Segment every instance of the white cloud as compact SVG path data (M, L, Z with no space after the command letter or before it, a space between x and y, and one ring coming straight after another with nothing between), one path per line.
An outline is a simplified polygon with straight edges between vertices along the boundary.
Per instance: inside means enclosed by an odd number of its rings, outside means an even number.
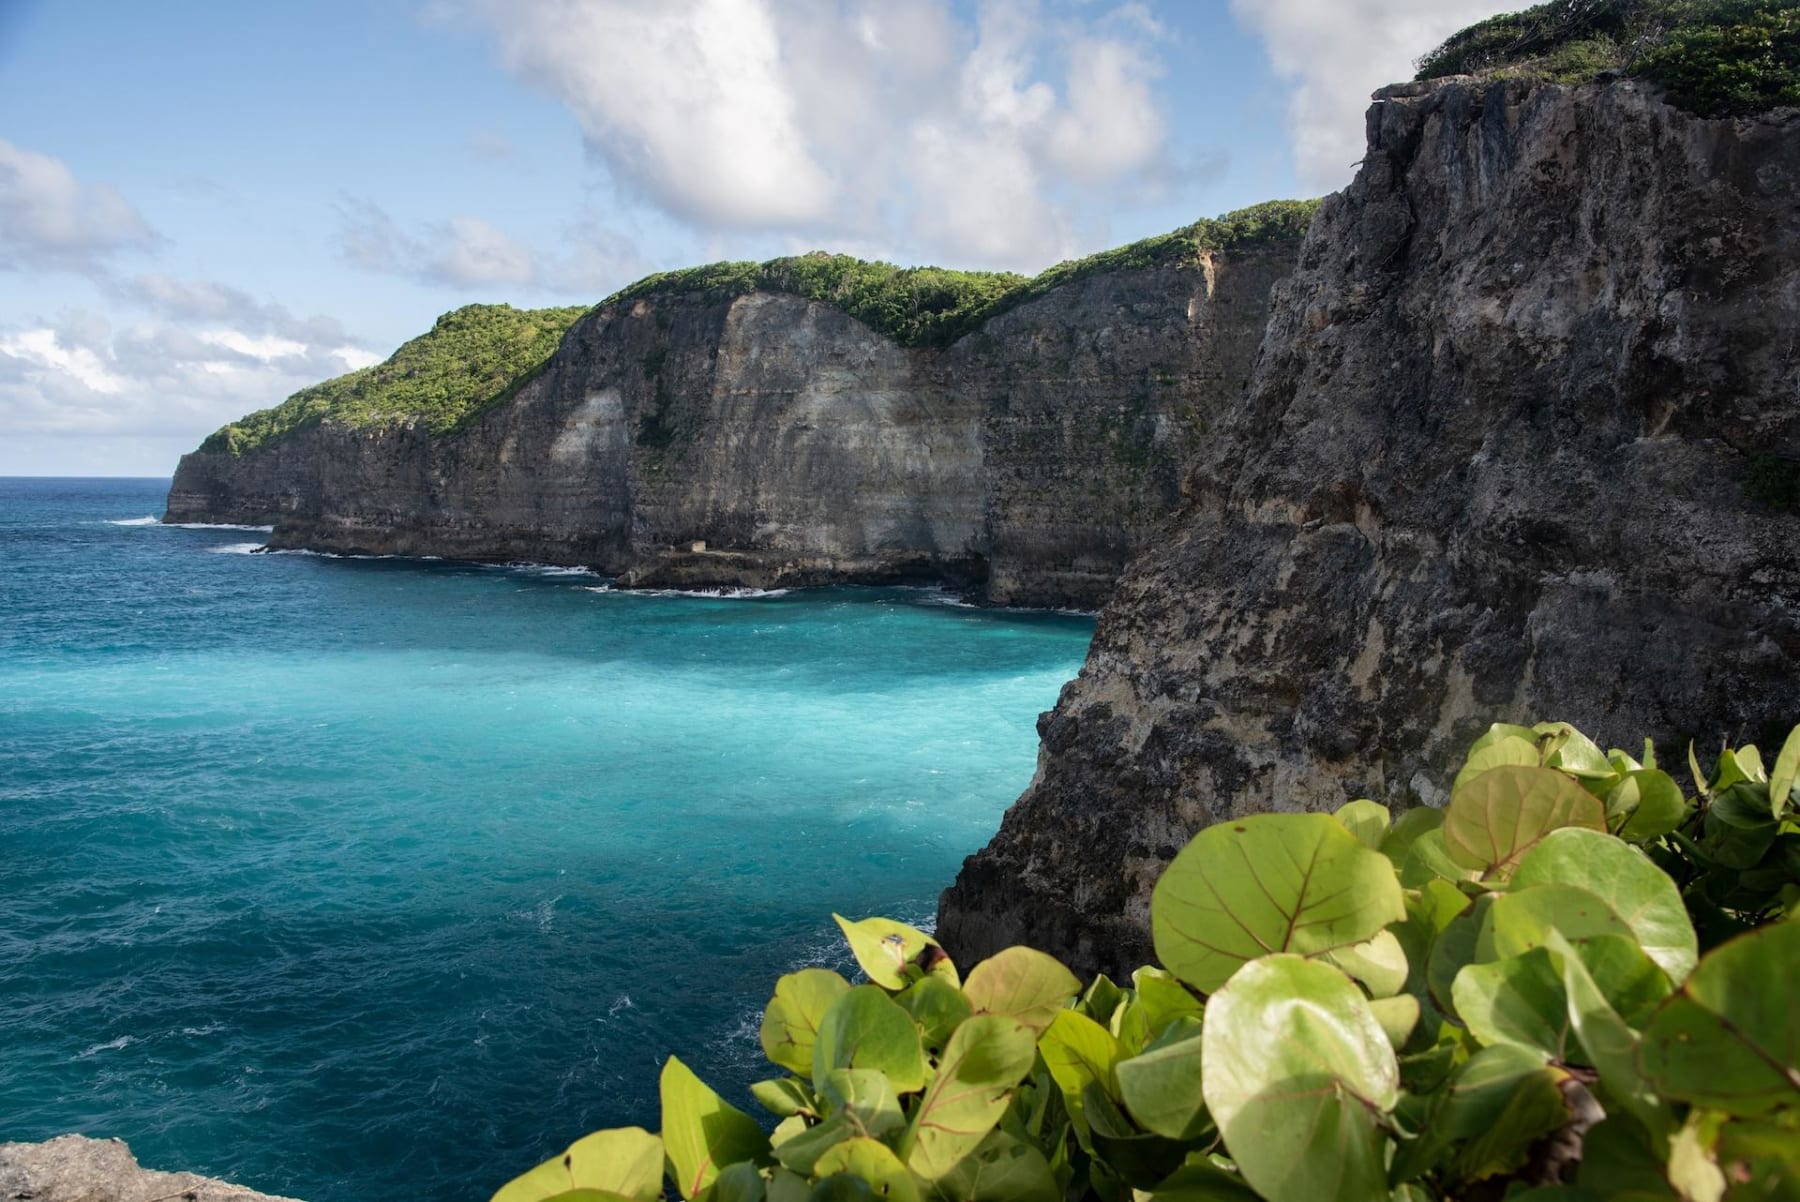
M1035 268L1073 252L1074 216L1081 196L1137 180L1170 180L1166 126L1155 89L1163 28L1140 2L1109 8L1058 3L1050 14L1039 0L979 0L972 24L940 0L461 0L491 28L507 67L564 103L617 184L708 235L774 232L842 243L898 245L973 265Z
M487 292L510 289L598 298L645 273L647 266L631 241L608 229L594 214L585 213L565 230L561 245L555 253L539 253L479 217L459 216L405 230L383 208L367 200L347 199L340 204L339 246L347 261L367 271L410 278L426 284L463 291Z
M1232 0L1232 9L1239 23L1263 38L1275 73L1295 84L1289 104L1289 124L1297 168L1304 185L1320 190L1340 188L1349 181L1365 150L1363 115L1373 89L1413 76L1415 59L1461 28L1496 13L1527 7L1488 0Z
M184 438L190 447L211 430L248 411L276 403L301 387L375 361L377 356L354 345L309 344L281 336L219 325L188 327L152 318L116 330L95 314L79 311L0 331L0 426L10 437Z
M160 240L150 226L112 186L102 183L81 183L60 159L18 147L0 138L0 270L47 269L93 271L108 257L120 252L147 249Z
M298 319L284 305L258 302L242 290L216 281L185 280L156 272L125 278L103 278L100 285L109 297L177 322L220 322L251 333L271 333L302 344L338 345L350 342L338 320L321 315Z

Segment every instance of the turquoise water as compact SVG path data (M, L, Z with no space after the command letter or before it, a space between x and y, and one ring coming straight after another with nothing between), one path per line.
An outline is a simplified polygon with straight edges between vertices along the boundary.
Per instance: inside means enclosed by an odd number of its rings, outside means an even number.
M742 600L598 592L592 576L429 562L248 554L257 532L122 523L159 513L167 481L0 480L0 1141L75 1132L126 1138L146 1165L191 1169L316 1202L371 1198L474 1199L592 1127L655 1122L655 1072L672 1051L739 1100L760 1072L755 1023L776 974L839 958L830 911L930 921L937 894L1031 776L1035 718L1078 667L1092 629L1083 618L973 612L918 590L825 590Z

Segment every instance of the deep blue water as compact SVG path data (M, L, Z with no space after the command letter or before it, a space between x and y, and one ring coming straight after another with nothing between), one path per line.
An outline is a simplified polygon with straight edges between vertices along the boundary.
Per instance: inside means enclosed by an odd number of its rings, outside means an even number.
M839 956L830 911L927 921L962 857L983 843L1033 771L1035 718L1078 667L1092 629L1083 618L967 611L923 591L846 589L732 600L609 593L592 577L446 563L248 554L257 532L120 523L160 513L166 480L0 480L0 1141L75 1132L126 1138L145 1165L200 1171L316 1202L371 1198L476 1199L593 1127L655 1121L655 1073L671 1051L736 1096L762 1072L755 1024L776 974Z

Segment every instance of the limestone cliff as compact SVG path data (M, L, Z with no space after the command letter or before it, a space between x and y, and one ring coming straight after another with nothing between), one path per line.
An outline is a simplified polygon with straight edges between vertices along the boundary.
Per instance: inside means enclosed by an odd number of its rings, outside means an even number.
M404 421L364 428L324 421L242 454L207 449L183 457L170 494L167 521L273 523L275 546L589 565L634 584L784 584L925 577L968 583L999 603L1098 607L1128 560L1178 502L1181 473L1213 425L1241 401L1266 318L1269 288L1292 267L1299 240L1284 236L1166 264L1094 272L1047 289L945 346L903 346L831 304L780 291L630 293L576 321L545 366L510 398L441 433Z
M1800 523L1793 512L1800 426L1800 110L1707 120L1668 107L1648 85L1627 81L1580 87L1460 79L1379 92L1368 118L1368 154L1352 187L1327 201L1274 305L1247 402L1222 416L1187 482L1188 502L1165 539L1132 564L1102 616L1087 665L1039 726L1043 740L1035 781L942 899L938 933L961 960L1019 941L1059 953L1080 970L1120 970L1149 959L1148 894L1164 863L1204 823L1249 811L1329 808L1356 796L1440 804L1457 755L1491 721L1561 718L1624 747L1648 734L1677 757L1688 740L1754 739L1796 719L1800 660Z

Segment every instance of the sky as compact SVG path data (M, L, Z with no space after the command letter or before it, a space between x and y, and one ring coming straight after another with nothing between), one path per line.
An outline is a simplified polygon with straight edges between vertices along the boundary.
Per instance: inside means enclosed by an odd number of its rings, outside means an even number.
M0 475L164 475L208 433L303 386L380 360L443 312L468 303L591 304L648 272L720 259L759 259L820 248L903 263L1031 271L1266 199L1323 195L1347 185L1362 154L1363 113L1373 88L1412 75L1412 61L1460 26L1518 5L1495 0L309 0L277 5L229 0L0 0Z

